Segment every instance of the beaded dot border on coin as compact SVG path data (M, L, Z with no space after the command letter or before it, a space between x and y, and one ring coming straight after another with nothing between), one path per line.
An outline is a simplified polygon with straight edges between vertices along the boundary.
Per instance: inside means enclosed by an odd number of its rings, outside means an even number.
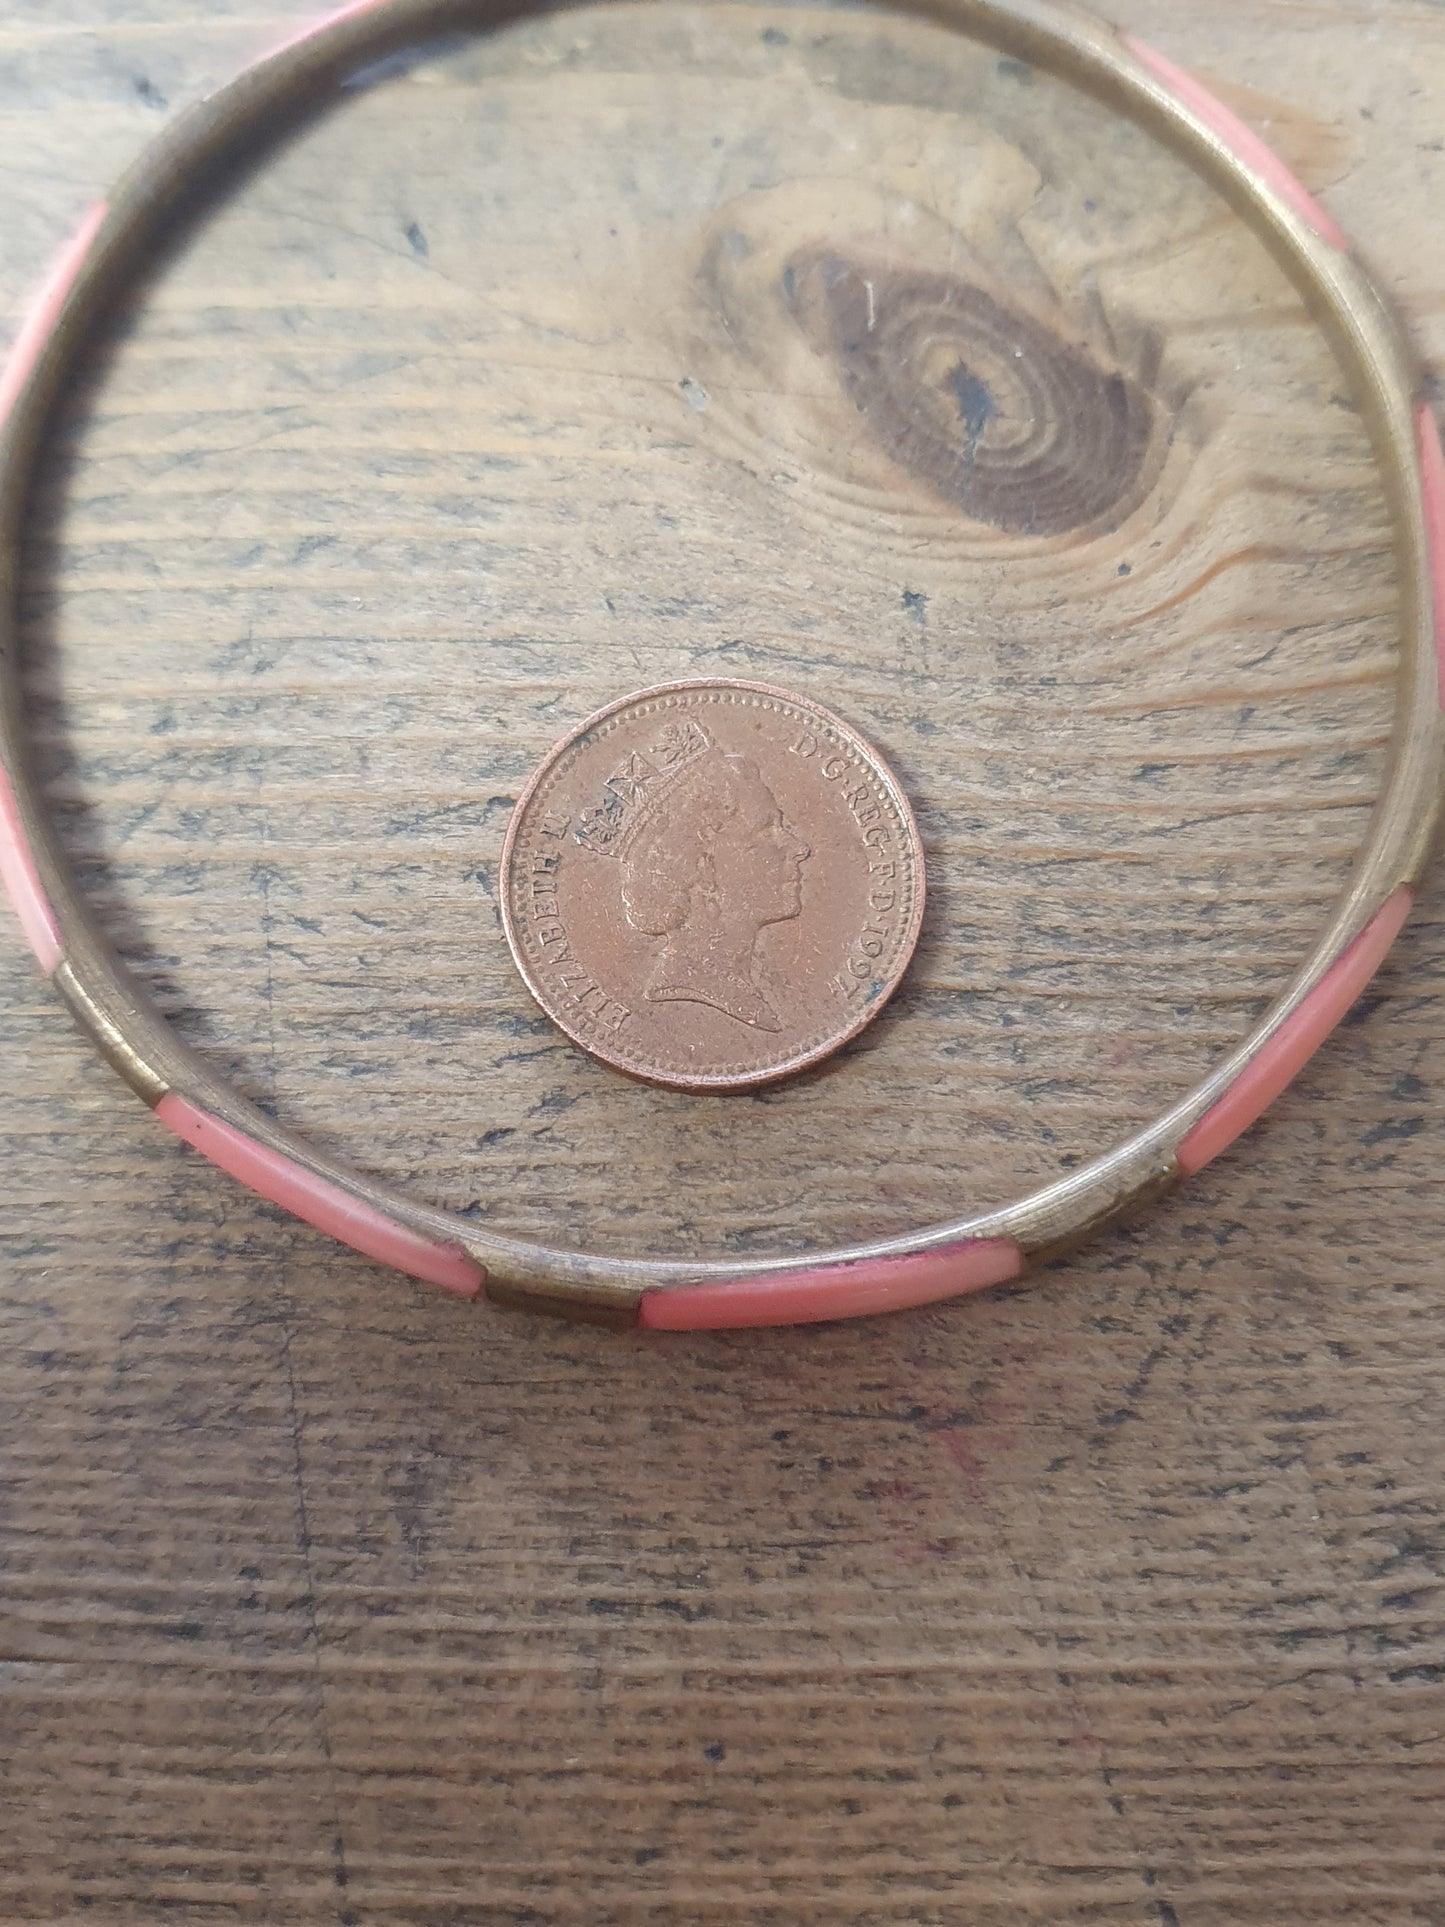
M174 1132L268 1199L378 1260L453 1291L615 1323L679 1329L811 1321L916 1306L1012 1279L1214 1159L1277 1097L1366 987L1406 919L1437 826L1445 736L1441 697L1445 633L1445 456L1417 361L1342 230L1256 134L1194 78L1141 41L1052 0L895 0L886 8L968 34L1075 83L1130 116L1193 164L1271 246L1353 379L1387 483L1401 568L1403 613L1397 706L1386 781L1352 874L1317 944L1269 1012L1209 1075L1156 1122L1080 1170L1014 1204L907 1235L799 1257L729 1263L609 1258L508 1239L412 1199L323 1155L242 1098L172 1032L143 989L116 958L80 895L29 768L17 643L18 539L41 436L77 356L98 320L138 271L203 172L251 147L375 58L441 29L494 29L550 8L517 0L356 0L279 47L178 120L79 228L18 336L0 386L0 872L38 962L106 1057Z

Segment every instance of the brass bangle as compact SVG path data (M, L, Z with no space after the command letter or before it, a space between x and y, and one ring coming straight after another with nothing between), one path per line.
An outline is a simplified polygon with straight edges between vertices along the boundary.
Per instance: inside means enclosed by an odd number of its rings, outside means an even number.
M39 963L108 1060L165 1122L233 1175L364 1252L458 1292L611 1322L669 1328L792 1322L922 1304L1014 1277L1206 1164L1260 1115L1359 996L1405 920L1438 823L1445 730L1440 691L1445 628L1445 459L1415 359L1378 291L1334 223L1245 124L1181 70L1140 42L1053 0L892 0L891 9L967 34L1073 82L1133 118L1190 162L1261 236L1302 295L1351 378L1386 479L1404 588L1396 710L1385 782L1352 873L1320 938L1272 1009L1206 1078L1155 1122L1085 1167L1013 1204L900 1236L798 1257L734 1262L617 1259L510 1240L410 1198L319 1153L233 1091L171 1031L146 993L115 956L81 897L29 769L17 637L18 543L39 444L68 372L97 323L209 170L233 160L381 53L442 29L491 30L549 8L518 0L359 0L271 54L179 119L84 223L22 332L0 384L0 868Z

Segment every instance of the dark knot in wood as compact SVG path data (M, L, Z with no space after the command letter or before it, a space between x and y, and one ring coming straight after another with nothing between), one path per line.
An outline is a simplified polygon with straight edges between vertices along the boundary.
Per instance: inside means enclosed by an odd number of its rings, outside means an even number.
M894 462L969 516L1009 534L1057 536L1121 518L1137 504L1155 471L1163 411L1146 386L980 286L955 276L849 259L835 252L794 253L783 270L782 294L812 348L830 359L875 439Z

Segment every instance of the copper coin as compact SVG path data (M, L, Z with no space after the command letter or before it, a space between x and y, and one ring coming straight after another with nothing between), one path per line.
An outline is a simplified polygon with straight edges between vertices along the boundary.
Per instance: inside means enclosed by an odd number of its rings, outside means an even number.
M623 697L581 723L546 756L517 801L502 856L501 912L512 955L534 998L566 1035L601 1061L645 1081L691 1091L743 1089L786 1076L829 1055L875 1016L902 978L917 940L924 904L923 854L907 797L877 751L838 717L809 699L757 682L718 679L670 683Z

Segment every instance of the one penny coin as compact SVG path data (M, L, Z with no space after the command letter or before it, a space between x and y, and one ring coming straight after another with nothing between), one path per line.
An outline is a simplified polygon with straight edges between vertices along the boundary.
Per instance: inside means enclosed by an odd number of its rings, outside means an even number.
M511 954L534 998L568 1037L601 1061L645 1081L690 1091L740 1090L786 1076L829 1055L877 1014L902 977L917 940L924 904L923 856L909 801L880 755L844 721L805 697L760 683L721 679L670 683L623 697L581 723L546 756L517 801L503 850L501 904Z

